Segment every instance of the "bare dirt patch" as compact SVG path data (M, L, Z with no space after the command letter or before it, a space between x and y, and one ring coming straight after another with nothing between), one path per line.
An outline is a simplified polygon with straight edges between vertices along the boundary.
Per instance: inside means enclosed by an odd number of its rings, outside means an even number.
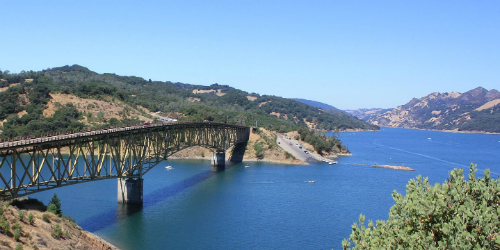
M268 102L263 102L259 103L259 107L261 107L266 104L272 102L270 101Z
M500 99L497 99L490 101L484 104L475 110L477 111L481 111L483 110L492 108L497 105L500 104Z
M49 116L53 115L59 104L60 105L66 105L67 103L71 103L77 107L77 109L83 112L90 113L92 114L92 117L98 117L102 116L104 119L108 120L111 118L123 119L124 118L130 118L134 116L138 117L138 119L146 121L151 121L153 120L136 109L128 105L116 100L112 102L110 101L98 100L81 98L70 94L52 93L51 96L52 98L47 105L48 108L44 110L44 116L48 117ZM147 114L149 111L142 107L142 108ZM86 117L84 122L88 122Z
M216 89L204 90L194 89L192 92L192 93L197 94L211 93L213 92L218 96L223 96L227 93L223 93L221 89Z
M308 128L313 129L315 128L315 123L313 122L308 122L304 117L303 119L304 123L306 123L308 127Z
M214 92L217 91L213 89L207 90L203 90L195 89L191 92L194 94L201 94Z
M19 85L21 83L14 83L10 84L10 85L6 87L0 88L0 92L3 92L7 90L8 88Z
M273 115L279 118L281 117L281 113L278 113L273 111L273 112L270 113L270 115Z
M202 100L200 98L194 97L190 97L189 96L188 101L193 102L199 102Z
M251 96L246 96L248 100L253 101L254 101L259 97Z

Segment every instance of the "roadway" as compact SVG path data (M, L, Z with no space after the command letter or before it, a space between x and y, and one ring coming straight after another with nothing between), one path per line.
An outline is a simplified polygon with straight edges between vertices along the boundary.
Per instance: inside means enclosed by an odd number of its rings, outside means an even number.
M304 161L313 160L330 163L335 164L336 164L336 161L321 156L313 152L310 152L301 145L300 141L291 139L287 139L284 135L280 134L277 134L276 141L281 148L291 154L297 159Z
M290 139L286 139L285 136L281 135L282 134L277 134L277 142L280 147L291 154L297 159L304 161L306 161L313 157L311 155L304 147L300 148L298 147L301 146L301 145L299 141Z

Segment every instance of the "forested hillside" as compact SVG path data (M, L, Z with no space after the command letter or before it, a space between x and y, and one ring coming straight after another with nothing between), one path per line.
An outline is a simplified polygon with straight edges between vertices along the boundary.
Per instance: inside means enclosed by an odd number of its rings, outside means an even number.
M317 130L371 129L376 128L366 123L359 123L353 117L338 116L290 99L249 93L222 85L201 86L179 83L154 81L132 76L119 76L115 74L99 74L79 65L75 65L49 69L37 72L32 71L15 74L0 71L0 119L3 123L1 138L7 138L83 129L87 127L98 127L115 126L158 119L151 113L158 113L165 117L175 118L181 121L202 121L225 122L242 125L257 125L272 130L283 132L295 130L300 126L307 126Z

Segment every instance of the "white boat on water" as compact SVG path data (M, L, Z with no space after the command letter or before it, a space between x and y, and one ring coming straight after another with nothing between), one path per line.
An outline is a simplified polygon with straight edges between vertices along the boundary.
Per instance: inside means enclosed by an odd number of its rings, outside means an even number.
M245 165L245 168L251 167L248 165L249 164Z
M339 162L334 161L330 161L332 162L329 162L329 165L337 164Z
M164 167L168 170L170 170L174 168L171 166L168 166Z

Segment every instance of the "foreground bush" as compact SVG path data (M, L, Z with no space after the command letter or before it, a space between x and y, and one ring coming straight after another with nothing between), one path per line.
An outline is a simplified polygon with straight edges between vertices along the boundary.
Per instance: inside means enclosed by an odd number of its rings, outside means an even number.
M427 178L418 176L416 180L412 179L406 187L406 197L394 191L393 198L396 203L390 210L388 221L376 221L376 226L371 220L365 227L363 214L359 218L359 226L356 222L352 227L352 232L348 240L344 239L342 243L344 249L348 249L353 242L355 246L351 249L488 249L500 249L500 188L499 181L491 178L488 168L484 173L484 178L476 178L476 172L475 165L470 165L469 181L465 180L462 169L455 169L451 171L449 179L442 184L430 185Z

